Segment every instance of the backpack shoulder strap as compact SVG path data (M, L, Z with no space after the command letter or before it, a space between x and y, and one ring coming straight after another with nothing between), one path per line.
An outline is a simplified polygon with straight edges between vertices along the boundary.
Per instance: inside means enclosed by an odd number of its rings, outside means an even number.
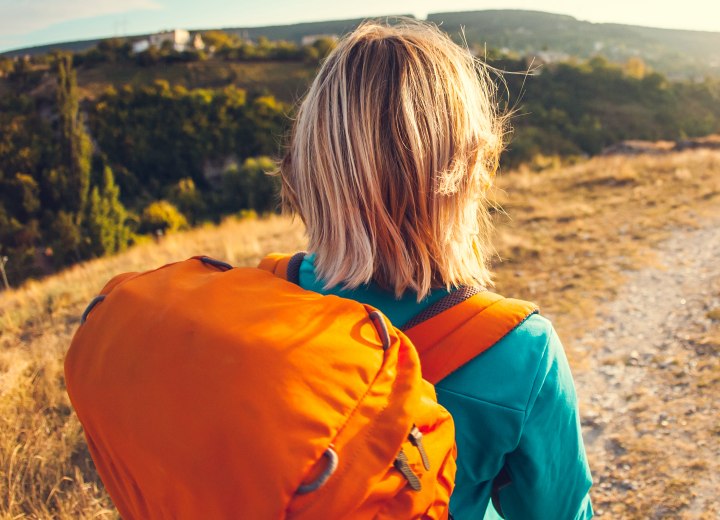
M299 285L299 272L300 266L306 254L305 252L299 252L295 254L272 253L263 258L258 266L258 268L268 271L278 277Z
M534 303L500 296L489 291L464 286L432 305L406 324L404 331L414 344L420 356L424 378L434 384L453 372L478 355L491 347L522 323L531 315L538 312L538 308Z
M504 297L486 290L470 287L462 287L425 309L413 318L403 327L403 331L411 339L420 357L424 378L434 384L456 370L476 356L491 347L538 310L534 303ZM276 253L268 254L259 264L259 268L270 272L280 278L299 284L299 270L306 253L300 252L292 255Z

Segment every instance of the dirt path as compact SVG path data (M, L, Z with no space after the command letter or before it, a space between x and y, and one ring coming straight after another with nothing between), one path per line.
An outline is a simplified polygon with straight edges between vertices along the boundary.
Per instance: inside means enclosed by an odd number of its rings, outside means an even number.
M574 347L589 356L591 369L576 374L576 383L580 397L585 439L595 483L593 498L597 515L606 518L720 518L720 456L720 323L711 311L720 308L720 222L703 228L677 230L657 248L658 265L625 273L627 282L616 299L602 309L599 326L582 337Z

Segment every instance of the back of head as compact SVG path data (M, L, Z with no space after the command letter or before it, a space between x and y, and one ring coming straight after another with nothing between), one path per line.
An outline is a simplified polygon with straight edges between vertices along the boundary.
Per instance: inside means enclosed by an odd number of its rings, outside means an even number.
M409 20L395 27L366 22L342 40L323 64L297 114L287 155L280 166L283 200L287 208L299 214L307 227L310 251L316 254L315 268L328 287L341 284L350 289L371 281L400 295L410 288L422 299L431 288L490 284L488 267L490 223L485 195L492 182L502 144L502 119L496 114L492 87L485 69L473 56L432 25Z

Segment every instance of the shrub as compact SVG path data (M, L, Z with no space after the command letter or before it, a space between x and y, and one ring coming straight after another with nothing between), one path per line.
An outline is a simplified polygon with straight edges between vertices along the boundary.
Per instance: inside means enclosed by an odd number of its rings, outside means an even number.
M186 219L174 205L165 200L160 200L152 203L144 209L141 217L140 230L141 233L170 232L188 228L188 223Z

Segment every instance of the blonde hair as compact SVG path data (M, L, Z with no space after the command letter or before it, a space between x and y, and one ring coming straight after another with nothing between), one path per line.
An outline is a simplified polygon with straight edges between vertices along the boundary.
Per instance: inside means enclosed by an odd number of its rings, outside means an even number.
M418 302L434 287L485 286L492 284L488 263L491 227L486 194L493 180L502 146L504 118L497 114L492 85L485 66L433 25L407 20L393 27L367 21L341 40L323 64L300 107L293 126L289 148L280 166L283 207L299 215L306 225L310 251L315 253L315 269L328 288L340 284L351 289L372 281L400 297L408 288L417 292Z

